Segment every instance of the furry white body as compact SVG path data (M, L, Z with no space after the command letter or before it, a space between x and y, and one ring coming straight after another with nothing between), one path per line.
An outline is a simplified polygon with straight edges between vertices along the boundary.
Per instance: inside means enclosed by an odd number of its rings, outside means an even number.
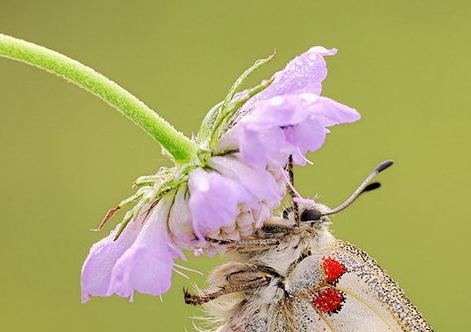
M209 278L210 286L209 291L215 291L230 284L234 285L237 275L248 281L251 271L260 271L271 276L270 280L260 287L224 295L205 304L207 311L220 326L216 332L364 332L403 331L418 332L433 331L395 282L365 253L352 245L334 238L328 229L328 219L324 216L318 222L297 226L290 220L275 218L254 236L254 240L275 238L280 240L277 245L266 248L250 247L226 250L232 262L216 268ZM319 211L327 209L324 205L315 205Z

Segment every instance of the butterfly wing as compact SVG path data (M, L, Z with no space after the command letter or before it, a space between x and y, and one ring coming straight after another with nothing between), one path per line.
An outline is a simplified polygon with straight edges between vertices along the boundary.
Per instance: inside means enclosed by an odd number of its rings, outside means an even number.
M411 303L399 287L376 262L363 251L347 242L336 240L332 245L302 260L285 280L286 289L289 295L285 300L284 304L280 306L278 322L284 322L279 327L275 324L273 330L277 332L285 331L334 332L372 332L395 331L422 332L433 331L423 317Z

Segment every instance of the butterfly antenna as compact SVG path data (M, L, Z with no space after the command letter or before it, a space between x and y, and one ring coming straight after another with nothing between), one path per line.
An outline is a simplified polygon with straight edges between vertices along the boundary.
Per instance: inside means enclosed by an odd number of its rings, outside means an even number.
M349 206L358 198L364 193L378 188L382 185L378 182L369 183L376 175L389 167L393 164L393 160L388 160L379 164L367 178L363 182L353 194L338 207L322 215L331 215L339 212L345 209Z

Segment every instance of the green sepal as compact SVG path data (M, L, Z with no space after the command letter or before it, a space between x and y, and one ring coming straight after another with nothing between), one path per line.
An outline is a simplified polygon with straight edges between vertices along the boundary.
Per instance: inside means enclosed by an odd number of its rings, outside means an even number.
M235 94L239 91L241 87L254 71L255 71L275 58L275 53L264 59L259 59L238 78L230 89L224 100L222 107L223 114L225 110L231 102Z
M216 105L210 109L210 110L206 115L203 120L199 131L197 135L197 140L202 144L209 142L212 133L212 129L217 118L221 110L222 104L223 106L224 101L222 101Z
M200 148L207 148L212 149L216 144L219 137L224 129L224 125L236 111L235 107L234 98L235 94L240 91L241 87L254 71L271 61L274 58L275 54L271 54L268 58L264 59L258 60L239 77L234 83L223 101L214 106L206 115L202 122L199 132L197 136L200 144ZM247 99L254 95L253 91L259 92L262 90L256 90L252 89L249 91L250 97L246 98L245 97L236 99L239 101L243 99L244 103ZM242 106L243 103L237 103L238 107Z
M274 79L272 78L263 82L257 86L249 90L244 96L231 101L228 105L223 115L222 114L222 110L217 122L215 123L212 134L209 144L209 148L212 150L216 146L219 139L221 135L227 128L227 126L231 121L236 113L249 99L265 89L272 83Z
M128 205L132 203L137 203L134 207L126 213L115 236L115 240L119 237L127 225L132 219L137 217L142 213L149 214L151 211L162 197L172 191L177 191L180 186L188 181L188 174L194 169L201 166L193 164L186 164L178 168L162 168L157 174L153 175L139 177L134 183L136 185L147 183L153 184L150 186L144 186L138 190L136 194L121 202L120 204ZM141 211L145 206L149 206L148 211ZM120 208L118 210L114 211L106 221L110 220L114 213L118 211Z

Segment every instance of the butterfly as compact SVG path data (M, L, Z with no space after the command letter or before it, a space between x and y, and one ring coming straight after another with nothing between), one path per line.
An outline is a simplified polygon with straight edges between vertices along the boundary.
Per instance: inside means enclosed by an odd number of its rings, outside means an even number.
M376 167L349 199L335 209L316 203L306 204L293 202L292 206L284 210L282 215L273 217L252 237L238 241L218 241L228 246L225 253L232 261L215 269L208 278L210 286L206 293L194 296L185 290L185 302L189 304L204 304L208 312L219 326L215 331L222 332L378 332L392 331L423 332L433 330L395 281L366 253L354 245L334 237L329 230L329 216L343 210L364 193L380 187L378 182L369 183L377 174L392 165L393 161L385 161ZM292 179L292 166L289 170Z

